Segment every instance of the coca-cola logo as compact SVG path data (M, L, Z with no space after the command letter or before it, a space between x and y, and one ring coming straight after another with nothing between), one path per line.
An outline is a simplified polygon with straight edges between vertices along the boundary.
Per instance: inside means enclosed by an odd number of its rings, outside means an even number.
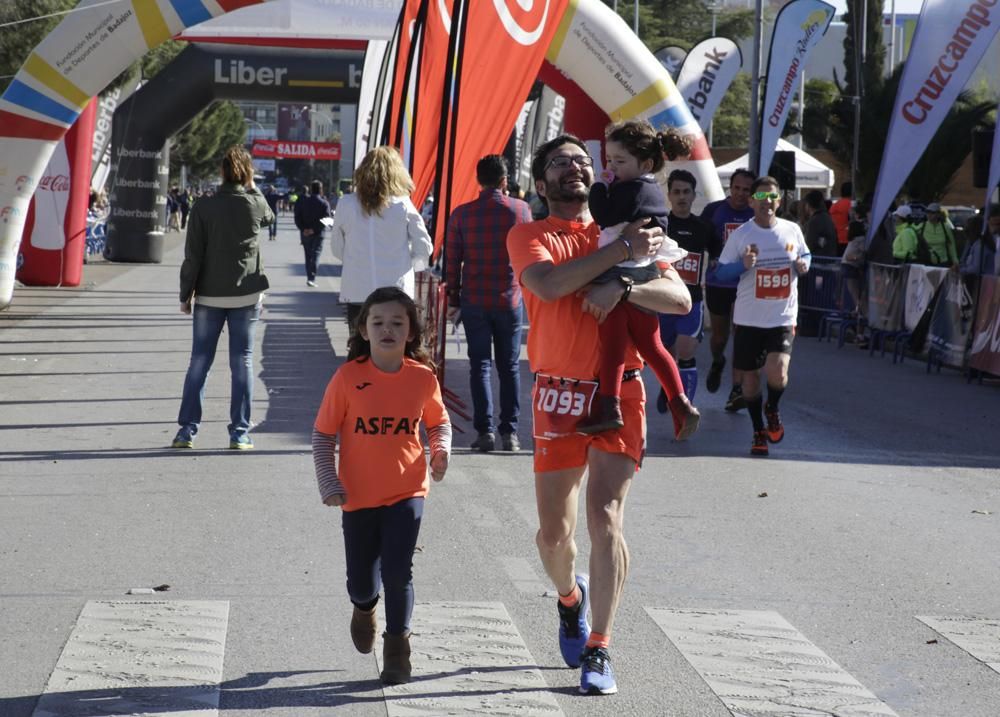
M65 192L70 190L70 178L66 175L44 175L39 183L39 189L57 192Z

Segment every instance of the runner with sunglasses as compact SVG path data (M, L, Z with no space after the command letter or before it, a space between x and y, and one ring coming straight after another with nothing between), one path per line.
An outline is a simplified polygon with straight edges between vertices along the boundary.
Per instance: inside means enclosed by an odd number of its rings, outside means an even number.
M716 273L723 280L739 278L734 314L734 368L742 372L742 391L753 426L752 456L768 456L768 443L780 443L785 432L777 407L788 382L788 371L798 312L797 278L810 270L810 255L800 228L796 223L775 216L782 199L777 180L766 175L752 183L750 204L755 216L732 233L722 251ZM760 376L763 367L768 389L767 404L763 405Z

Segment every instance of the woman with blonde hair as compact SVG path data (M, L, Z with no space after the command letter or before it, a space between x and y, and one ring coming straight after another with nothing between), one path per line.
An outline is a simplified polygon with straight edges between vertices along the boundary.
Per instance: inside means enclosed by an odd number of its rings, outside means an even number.
M335 212L331 246L334 254L343 264L339 302L347 305L347 319L353 333L362 303L375 289L390 286L398 287L410 296L414 296L415 272L427 269L432 249L432 243L421 215L408 196L415 187L397 150L388 146L380 146L369 151L354 174L355 192L342 196Z

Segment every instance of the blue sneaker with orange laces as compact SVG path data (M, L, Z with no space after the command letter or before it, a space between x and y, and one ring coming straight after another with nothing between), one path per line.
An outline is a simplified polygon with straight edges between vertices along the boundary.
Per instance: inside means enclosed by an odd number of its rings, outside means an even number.
M611 665L610 656L606 648L594 646L585 649L582 656L582 664L581 679L579 691L583 694L596 695L609 695L617 693L618 689Z
M559 643L562 656L568 667L577 668L581 663L581 656L590 634L591 628L587 615L589 608L589 581L587 575L577 575L576 580L582 597L575 607L566 607L561 602L557 603L560 623L559 628Z

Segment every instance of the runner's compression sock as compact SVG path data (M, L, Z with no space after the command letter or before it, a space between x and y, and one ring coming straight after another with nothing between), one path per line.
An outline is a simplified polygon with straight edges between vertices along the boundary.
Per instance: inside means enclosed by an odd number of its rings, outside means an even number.
M744 396L745 403L753 424L754 432L765 430L762 409L762 395L751 397Z
M696 365L696 359L693 358L689 359L678 359L677 364L685 393L688 397L693 403L698 383L698 373Z
M592 631L586 643L586 648L595 647L601 647L607 649L610 643L610 636Z
M568 595L559 595L559 601L564 607L572 608L578 605L582 598L582 597L578 583Z
M776 388L768 384L768 395L766 405L766 410L771 411L777 410L778 404L784 391L784 388Z

